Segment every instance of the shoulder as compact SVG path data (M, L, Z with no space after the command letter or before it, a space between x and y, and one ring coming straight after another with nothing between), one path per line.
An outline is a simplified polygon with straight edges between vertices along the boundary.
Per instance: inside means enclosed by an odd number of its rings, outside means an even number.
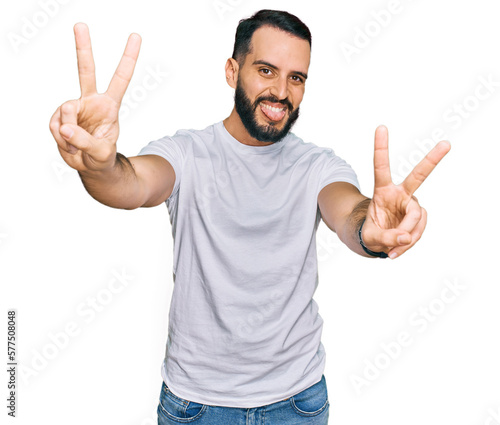
M214 138L214 124L202 129L179 129L172 135L166 135L152 142L151 141L151 146L155 146L159 148L168 148L177 149L185 153L191 151L194 146L202 144L205 145Z
M338 158L333 149L329 147L324 147L320 146L315 143L310 141L306 142L301 138L297 136L293 133L289 133L287 137L288 139L285 146L289 154L298 156L299 157L307 157L307 158L319 161L328 161Z
M216 127L219 123L213 124L206 127L202 129L180 129L170 138L181 140L193 140L200 139L213 138L215 133Z

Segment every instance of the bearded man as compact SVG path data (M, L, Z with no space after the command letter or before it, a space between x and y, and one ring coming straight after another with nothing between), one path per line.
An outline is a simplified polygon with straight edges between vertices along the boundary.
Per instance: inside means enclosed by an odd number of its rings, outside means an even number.
M324 371L326 354L321 340L323 321L313 298L318 282L315 234L321 219L354 252L365 257L394 259L408 250L420 239L426 225L426 212L412 195L450 148L450 144L441 141L399 186L392 183L389 166L387 129L381 125L375 132L375 190L371 199L361 194L356 175L350 166L330 150L302 140L290 131L297 118L307 82L311 51L311 35L308 27L295 16L283 11L262 10L238 24L232 58L225 65L226 82L235 90L235 106L227 118L202 130L183 130L147 144L136 156L127 158L116 151L119 107L134 70L142 39L136 34L130 35L125 52L106 93L97 94L94 67L88 27L81 23L74 25L82 98L61 104L51 119L50 128L65 162L78 171L86 190L98 201L113 208L132 209L166 204L172 226L174 289L170 307L167 347L162 369L163 380L158 408L158 424L324 424L328 423L329 403Z

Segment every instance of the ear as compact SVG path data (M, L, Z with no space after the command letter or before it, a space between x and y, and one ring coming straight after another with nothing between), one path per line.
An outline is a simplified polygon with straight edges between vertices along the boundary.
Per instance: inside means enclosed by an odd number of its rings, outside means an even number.
M239 65L237 61L232 58L229 58L226 63L225 68L226 80L229 86L235 89L237 84L239 69Z

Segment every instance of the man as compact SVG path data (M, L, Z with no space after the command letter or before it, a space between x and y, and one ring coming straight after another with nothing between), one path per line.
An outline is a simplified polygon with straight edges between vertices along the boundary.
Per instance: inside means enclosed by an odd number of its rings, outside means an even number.
M412 195L450 148L447 142L437 144L400 186L393 185L390 174L387 129L382 126L375 131L375 190L371 199L360 193L356 175L348 164L331 151L303 141L291 133L305 90L311 51L311 32L298 18L285 12L264 10L238 24L233 55L226 63L227 83L235 89L235 106L228 118L203 130L184 130L147 144L135 157L126 158L116 151L119 106L133 73L140 47L140 36L132 34L106 93L97 94L89 32L84 24L74 25L82 97L59 106L49 124L63 159L80 174L84 187L96 200L111 207L129 209L167 204L174 238L174 291L170 310L167 348L162 370L163 383L158 410L158 424L189 422L204 424L264 423L269 424L327 424L329 404L324 374L325 354L321 340L322 320L313 296L318 283L315 234L321 218L351 250L365 257L397 258L420 239L426 224L426 212Z

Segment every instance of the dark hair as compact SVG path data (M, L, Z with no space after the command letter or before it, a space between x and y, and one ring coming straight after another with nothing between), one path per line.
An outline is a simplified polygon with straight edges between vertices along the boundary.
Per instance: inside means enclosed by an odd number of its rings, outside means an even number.
M242 65L246 56L251 50L251 40L253 35L256 30L263 26L270 26L279 29L299 38L308 41L311 47L311 34L309 28L297 17L285 11L281 11L264 9L257 12L250 18L240 20L236 32L234 48L232 58L236 60Z

